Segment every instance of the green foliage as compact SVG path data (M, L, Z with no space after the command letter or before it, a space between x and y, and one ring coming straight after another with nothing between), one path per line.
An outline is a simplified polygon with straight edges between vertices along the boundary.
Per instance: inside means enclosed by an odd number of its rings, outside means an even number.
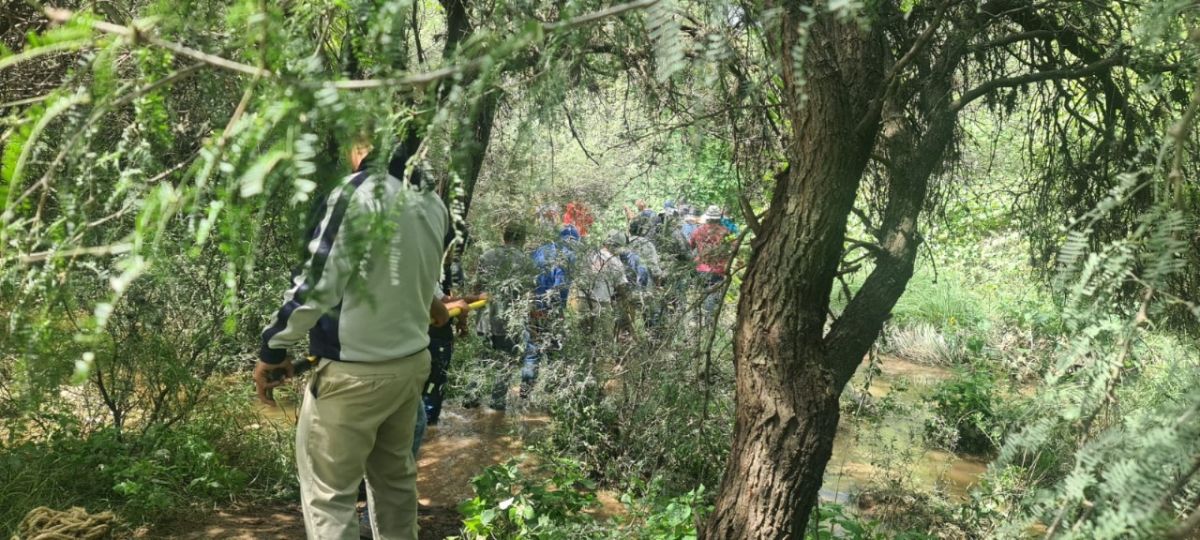
M581 534L592 522L592 518L581 511L596 504L593 485L583 477L580 465L564 458L540 465L532 475L525 474L516 460L487 468L472 480L475 496L458 507L464 517L463 531L467 539L508 538L517 539L552 539L572 536L571 531Z
M1200 452L1195 389L1197 359L1194 352L1169 346L1170 357L1155 352L1163 340L1152 338L1150 325L1180 306L1194 312L1194 305L1166 291L1178 290L1176 279L1185 269L1181 255L1196 218L1180 214L1177 201L1164 197L1130 219L1134 226L1115 239L1095 246L1088 232L1116 212L1129 212L1131 198L1154 182L1157 170L1119 176L1117 187L1069 229L1059 255L1057 289L1062 292L1065 336L1032 406L1040 413L1004 442L996 470L1029 470L1025 484L1008 493L994 494L984 510L981 527L1001 536L1017 535L1037 523L1046 525L1048 537L1081 538L1155 538L1164 536L1191 506L1198 480L1187 471ZM1047 477L1040 466L1025 468L1040 455L1056 455L1061 470ZM1164 372L1184 379L1183 384L1165 383Z
M696 523L701 522L713 510L703 486L699 486L688 492L672 497L668 497L661 493L661 483L652 481L639 496L635 496L634 490L627 491L620 496L620 502L625 505L626 514L620 518L620 532L612 535L624 534L626 538L634 538L642 540L693 540L697 538Z
M795 127L779 105L805 96L780 96L780 63L771 50L780 12L718 2L668 2L585 25L554 25L611 4L502 1L468 5L464 41L456 42L444 6L428 2L298 2L283 6L250 0L164 0L122 7L101 1L107 22L137 21L139 32L245 64L236 73L145 40L98 36L87 11L6 42L0 62L6 86L17 67L46 73L9 96L0 141L0 314L0 410L11 445L0 453L5 479L18 478L0 508L18 512L36 502L101 501L139 520L166 508L236 496L260 479L284 476L287 451L230 442L253 438L216 429L202 413L214 386L243 362L305 230L308 210L347 170L339 155L358 130L371 128L380 149L420 134L420 159L452 196L470 193L481 165L493 200L480 203L485 230L499 212L527 216L538 193L564 177L597 208L605 229L622 225L617 203L627 183L649 178L630 192L735 208L765 205ZM1011 132L1029 133L1024 163L1041 180L1031 192L1017 166L982 175L982 166L946 171L939 183L978 180L972 193L1014 191L1029 211L1014 219L1009 200L943 204L947 228L922 231L942 269L923 266L895 312L895 331L913 331L938 361L993 363L1048 377L1027 430L1007 441L988 502L971 523L1015 537L1037 522L1081 537L1154 536L1189 509L1198 488L1182 474L1197 451L1194 421L1194 346L1156 343L1162 321L1195 312L1195 193L1193 164L1171 177L1149 166L1172 112L1188 99L1196 50L1182 37L1194 21L1185 0L1069 4L1046 19L1106 36L1127 56L1102 88L1082 79L1050 92L1050 82L996 95L992 113L1022 120ZM611 482L656 478L668 495L717 482L732 432L733 341L725 324L711 337L677 312L660 331L635 323L570 320L562 362L547 367L535 406L545 406L554 421L540 442L547 451L579 460L536 482L511 465L487 472L468 511L473 535L585 538L600 533L582 511L592 500L574 485L586 476ZM997 378L975 372L939 388L933 402L945 429L978 448L1000 441L1009 424ZM804 12L790 59L802 84L808 31L822 9L867 26L898 8L897 43L907 50L921 25L956 27L957 9L933 10L928 2L828 1ZM599 129L632 122L661 139L621 132L604 146L636 163L610 168L555 168L556 158L595 142L571 124L571 139L544 136L592 104L580 95L621 90L626 101L590 112ZM646 505L646 535L686 539L703 502L699 490ZM1059 253L1058 306L1036 291L1022 241L1007 241L1018 224L1031 232L1034 254ZM815 517L818 531L872 539L883 531L836 508ZM954 80L984 82L1023 64L981 49ZM493 123L516 142L484 154ZM95 493L52 491L81 478ZM1004 37L1004 21L967 39ZM918 79L927 66L918 58L899 80ZM1101 212L1057 229L1078 208ZM1079 53L1048 45L1033 50L1078 59ZM913 51L938 51L949 30ZM1068 65L1055 58L1035 58L1049 69ZM872 186L864 196L886 202L885 192ZM1114 167L1136 168L1136 174L1113 176Z
M933 405L933 416L926 421L926 436L939 445L951 449L973 454L986 454L997 448L1004 438L1005 433L1011 429L1013 406L1005 403L1009 398L1003 394L995 374L991 370L978 368L961 372L959 376L936 386L930 398Z
M684 52L684 44L681 38L679 24L675 19L672 7L673 2L663 0L653 4L648 8L646 21L649 32L654 44L655 61L656 67L655 75L658 80L664 82L669 80L671 76L683 68L685 63Z
M863 519L849 512L844 506L836 504L824 504L819 506L810 519L810 526L805 529L804 540L927 540L936 538L922 533L908 531L898 532L889 530L876 521Z
M289 449L289 434L256 424L242 395L229 394L214 401L187 424L130 435L109 427L90 432L64 415L55 417L55 433L44 440L8 444L0 458L0 475L6 479L0 490L0 531L13 530L27 511L38 506L83 506L91 510L114 509L125 523L133 525L185 516L198 508L240 500L281 499L296 496L294 470Z
M532 436L544 453L577 457L594 475L611 482L627 482L629 478L657 478L668 492L684 493L697 483L718 484L732 430L732 372L726 330L718 331L711 364L705 369L706 332L695 332L697 315L681 313L685 306L697 306L701 299L698 289L681 287L675 291L665 290L645 300L647 308L634 298L626 298L619 319L568 318L563 348L543 363L538 390L532 397L532 405L546 409L554 421L546 430ZM646 328L647 314L672 294L680 294L678 311L667 310L658 315L660 327ZM668 279L688 279L683 269ZM625 357L619 364L611 359Z
M664 506L659 502L650 512L643 516L638 516L641 520L637 538L644 540L695 540L697 536L697 523L704 519L711 510L711 506L705 505L705 489L702 485L684 494L668 499ZM633 507L631 499L626 495L621 498L627 507Z
M925 323L952 335L964 328L975 330L987 317L981 302L970 285L964 282L963 276L943 271L935 280L927 273L922 273L912 279L902 298L893 310L893 315L897 325Z

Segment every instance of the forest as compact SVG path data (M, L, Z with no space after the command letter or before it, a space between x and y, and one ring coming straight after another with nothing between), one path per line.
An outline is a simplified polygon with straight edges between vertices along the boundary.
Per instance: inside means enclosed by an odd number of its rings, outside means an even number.
M1200 5L1194 0L636 0L0 0L0 537L41 540L118 538L725 539L1200 539Z

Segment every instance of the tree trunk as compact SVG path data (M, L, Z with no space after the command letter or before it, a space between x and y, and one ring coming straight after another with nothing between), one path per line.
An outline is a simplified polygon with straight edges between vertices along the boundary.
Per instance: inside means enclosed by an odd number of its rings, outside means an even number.
M452 167L460 178L463 192L462 203L462 211L464 218L468 213L472 202L475 189L490 141L492 128L499 103L500 93L497 89L486 93L473 105L468 118L455 134L455 150L452 156Z
M734 441L713 514L704 531L705 538L799 538L816 499L830 454L838 420L838 399L847 379L824 340L829 300L843 246L847 219L879 128L878 116L863 118L882 80L884 47L876 34L855 24L835 21L830 15L819 15L808 28L811 37L803 62L805 85L799 88L791 54L801 13L791 12L781 18L780 41L773 47L780 59L784 83L784 111L791 125L787 173L779 181L760 235L756 238L739 303L734 345L737 402Z

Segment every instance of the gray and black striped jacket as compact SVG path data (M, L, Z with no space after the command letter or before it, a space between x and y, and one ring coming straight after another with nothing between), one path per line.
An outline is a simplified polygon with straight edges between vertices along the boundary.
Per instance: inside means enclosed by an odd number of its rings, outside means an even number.
M311 233L306 261L296 274L280 308L262 334L261 360L274 364L282 362L288 349L300 341L307 331L310 338L309 354L340 361L373 362L409 356L428 346L429 309L440 274L444 240L449 224L448 212L438 195L383 172L370 172L366 167L345 179L318 210L321 219Z

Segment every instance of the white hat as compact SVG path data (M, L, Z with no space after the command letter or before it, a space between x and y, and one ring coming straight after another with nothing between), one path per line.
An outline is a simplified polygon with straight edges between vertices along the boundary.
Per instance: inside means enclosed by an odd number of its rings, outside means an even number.
M715 205L710 205L706 210L703 217L707 221L719 221L722 217L722 213L719 207Z

